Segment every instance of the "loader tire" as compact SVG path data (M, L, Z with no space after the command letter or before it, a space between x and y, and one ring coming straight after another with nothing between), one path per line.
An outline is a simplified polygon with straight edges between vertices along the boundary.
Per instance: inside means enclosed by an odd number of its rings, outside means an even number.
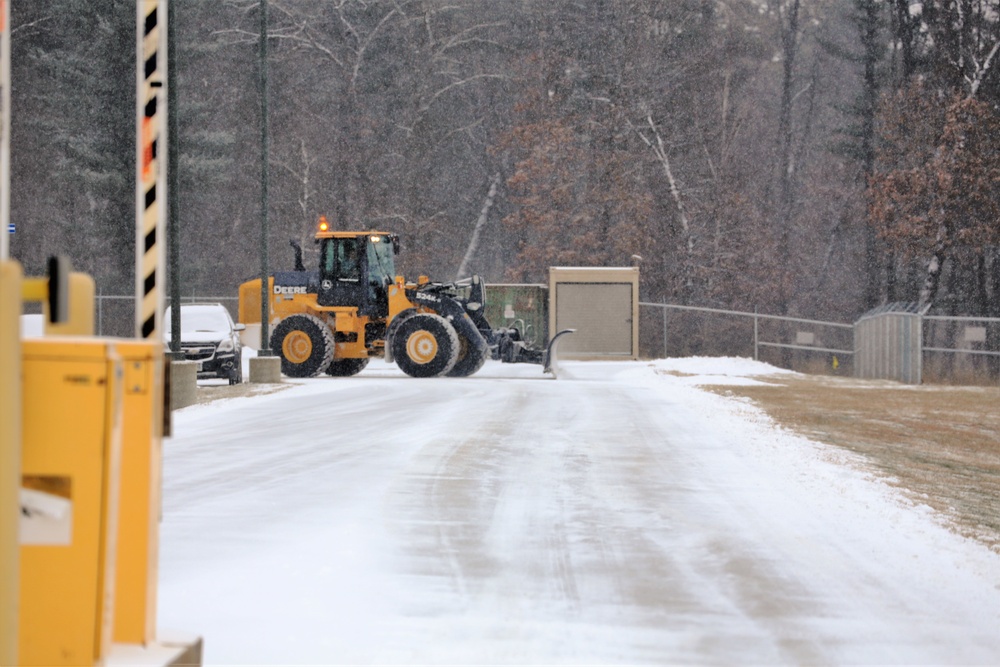
M490 349L480 337L479 345L472 343L464 336L459 333L459 350L455 365L446 375L450 377L468 377L480 370L490 355Z
M313 377L326 370L332 360L335 346L333 336L326 324L317 317L307 314L298 314L287 317L276 326L271 337L271 349L279 354L281 361L281 372L288 377Z
M336 359L331 362L326 370L327 375L337 377L346 377L355 375L365 368L369 362L369 358L348 358L346 359Z
M403 372L413 377L433 377L446 374L454 367L459 349L458 335L451 324L439 315L428 313L418 313L401 322L389 343L392 347L393 358Z

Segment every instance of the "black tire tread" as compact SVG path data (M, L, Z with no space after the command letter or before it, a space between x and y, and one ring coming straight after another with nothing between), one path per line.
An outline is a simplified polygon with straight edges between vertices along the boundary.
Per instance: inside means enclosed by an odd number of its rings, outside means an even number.
M441 316L431 313L420 313L411 316L401 323L389 343L392 347L393 359L403 372L413 377L434 377L447 374L454 366L457 359L459 348L458 335L453 326ZM412 362L406 353L406 341L411 334L420 329L430 331L437 340L440 355L427 364L419 364Z
M346 377L355 375L359 373L368 365L370 358L349 358L347 359L335 359L331 361L325 372L329 375L335 377Z
M327 369L333 358L335 346L333 335L329 328L319 317L306 313L302 313L288 316L276 326L271 337L271 350L281 358L281 372L285 375L291 377L314 377ZM293 330L303 331L311 338L314 350L314 354L305 362L301 364L294 364L285 358L282 351L282 341ZM315 354L318 349L322 354Z
M468 351L465 357L457 359L453 368L445 374L449 377L468 377L479 371L483 366L490 355L490 348L484 343L481 347L479 354L475 354L475 346L465 340L465 345ZM459 335L459 339L465 338ZM460 345L464 343L460 340Z

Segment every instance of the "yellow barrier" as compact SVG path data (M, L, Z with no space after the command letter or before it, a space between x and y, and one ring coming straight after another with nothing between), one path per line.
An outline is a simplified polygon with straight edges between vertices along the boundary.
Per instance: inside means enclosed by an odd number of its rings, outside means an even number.
M85 665L100 662L110 649L112 625L112 603L120 453L122 433L122 364L112 342L89 338L52 338L23 341L23 415L22 506L26 511L21 526L19 665Z
M170 642L156 638L156 602L162 442L166 420L163 346L158 342L93 338L94 283L88 275L68 272L68 262L52 260L49 279L22 278L17 262L0 262L0 600L0 666L123 664L156 666L201 664L201 639ZM22 300L44 303L45 338L22 341L18 329ZM49 307L55 308L59 322L51 322Z

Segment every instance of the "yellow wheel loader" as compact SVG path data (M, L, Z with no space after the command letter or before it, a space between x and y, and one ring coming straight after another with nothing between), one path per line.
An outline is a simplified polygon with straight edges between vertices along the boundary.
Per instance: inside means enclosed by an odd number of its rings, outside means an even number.
M555 343L572 329L555 334L545 349L530 349L515 328L492 328L484 316L485 286L478 276L459 283L435 283L423 275L414 284L395 274L394 258L401 248L397 235L379 231L331 231L325 219L321 217L315 241L319 247L319 267L311 272L303 266L301 249L294 241L296 270L273 273L268 279L269 310L271 317L269 348L280 356L282 373L291 377L310 377L324 373L334 376L351 376L361 371L372 357L384 357L412 377L468 376L478 371L489 357L510 363L542 364L546 372L554 372ZM239 322L249 326L261 324L261 280L244 282L239 289Z

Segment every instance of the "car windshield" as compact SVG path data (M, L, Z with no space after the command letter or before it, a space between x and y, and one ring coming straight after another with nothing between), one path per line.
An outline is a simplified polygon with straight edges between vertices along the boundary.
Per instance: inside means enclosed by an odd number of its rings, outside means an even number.
M231 327L226 311L221 307L181 306L181 332L200 332L229 331ZM165 328L167 332L171 332L171 315L169 307L165 314Z

